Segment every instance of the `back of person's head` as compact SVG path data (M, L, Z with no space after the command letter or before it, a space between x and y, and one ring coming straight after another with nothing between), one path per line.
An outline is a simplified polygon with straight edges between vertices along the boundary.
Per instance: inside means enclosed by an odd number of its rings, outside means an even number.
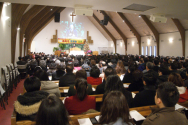
M184 86L184 83L180 75L181 74L175 73L171 73L168 78L168 81L173 83L177 86L181 87Z
M100 74L100 71L98 67L95 66L91 68L93 69L90 70L90 76L96 78L98 78Z
M104 72L105 74L105 76L106 78L111 75L115 75L115 70L111 67L107 67Z
M158 85L158 89L156 91L157 98L160 98L162 102L165 107L171 107L175 106L179 99L179 93L176 86L171 82L165 82L163 83L162 83Z
M128 70L129 70L131 74L136 70L136 67L134 65L130 65L128 68Z
M125 74L126 70L122 61L120 59L117 63L117 64L115 69L117 74Z
M68 125L69 123L68 113L64 105L60 99L58 97L54 96L49 96L49 97L43 100L39 108L36 119L36 125Z
M137 82L142 81L143 74L142 71L138 70L135 70L132 74L132 78L134 82Z
M139 62L142 63L144 63L144 59L142 58L140 58Z
M39 78L41 82L42 81L48 81L49 80L47 72L43 70L39 70L33 75Z
M178 64L175 60L172 64L171 62L171 69L173 70L177 70L178 66Z
M22 57L20 55L18 58L20 62L22 58Z
M158 59L154 59L154 63L156 66L159 65L159 60Z
M96 61L92 59L90 63L91 66L95 66L96 65Z
M150 68L150 70L154 68L154 66L152 62L147 62L146 65L148 68L149 70Z
M157 78L156 74L153 72L149 73L147 73L143 75L143 80L144 82L145 80L146 86L152 86L156 84Z
M57 66L57 70L65 70L65 66L66 67L64 63L62 62L60 62Z
M73 65L74 63L74 67L79 67L79 61L78 60L74 60Z
M108 93L105 99L101 108L101 116L99 120L99 123L102 124L107 124L116 122L119 119L117 118L122 118L122 120L123 122L128 124L133 123L131 119L130 118L129 109L126 98L125 97L122 92L118 91L113 91L109 93Z
M163 65L162 64L158 70L160 72L162 72L162 75L169 75L169 71L168 66Z
M31 78L27 78L24 82L24 87L27 92L39 91L40 89L41 84L40 80L36 77L29 77Z
M82 78L87 79L87 74L85 70L83 68L82 70L78 70L76 73L76 80L78 78Z
M185 68L187 68L188 66L188 62L184 62L182 66Z
M111 75L107 77L106 81L105 90L107 94L108 92L117 90L122 91L124 87L123 88L123 83L120 79L118 75Z
M66 67L66 72L68 73L72 73L73 71L73 64L67 64Z
M75 87L77 92L77 96L80 101L83 101L84 99L87 95L87 83L86 79L81 78L77 78L79 79L76 79L75 83Z
M43 68L47 67L46 66L46 61L44 60L40 60L39 65L40 66Z

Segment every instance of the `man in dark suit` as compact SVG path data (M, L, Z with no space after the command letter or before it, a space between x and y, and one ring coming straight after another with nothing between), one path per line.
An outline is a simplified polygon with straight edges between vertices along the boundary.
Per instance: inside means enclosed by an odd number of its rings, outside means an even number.
M60 78L59 85L59 87L63 87L67 86L74 85L75 77L75 75L73 73L73 67L74 69L73 64L67 64L66 67L66 74Z
M108 76L110 75L114 75L115 74L115 70L111 67L107 67L105 71L104 72L104 78L103 82L99 85L98 85L96 89L95 94L104 94L105 90L104 91L105 87L105 83L107 82L105 82Z

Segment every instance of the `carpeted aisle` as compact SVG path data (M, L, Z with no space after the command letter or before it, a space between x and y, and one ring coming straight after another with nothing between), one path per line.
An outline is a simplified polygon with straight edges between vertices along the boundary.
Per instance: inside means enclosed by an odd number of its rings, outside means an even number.
M11 125L11 116L13 112L14 106L13 107L14 101L16 101L18 95L23 92L23 84L25 79L22 79L18 84L16 89L13 89L13 91L10 95L8 99L8 104L9 105L5 104L6 110L4 110L0 105L0 125Z

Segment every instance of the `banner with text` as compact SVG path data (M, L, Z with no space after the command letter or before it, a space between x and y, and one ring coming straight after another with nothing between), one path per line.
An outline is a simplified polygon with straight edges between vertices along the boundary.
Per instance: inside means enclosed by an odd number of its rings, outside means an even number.
M86 39L66 39L58 38L58 43L61 44L85 44Z

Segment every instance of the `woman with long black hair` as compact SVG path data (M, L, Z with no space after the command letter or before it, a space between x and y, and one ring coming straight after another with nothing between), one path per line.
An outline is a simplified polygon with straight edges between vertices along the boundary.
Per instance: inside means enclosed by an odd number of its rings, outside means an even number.
M74 115L83 113L89 110L90 109L94 109L96 108L96 104L95 97L94 97L87 95L87 82L86 80L82 78L77 78L79 79L76 79L75 85L74 87L76 91L76 95L72 96L69 96L71 97L65 99L65 106L69 113L69 115Z

